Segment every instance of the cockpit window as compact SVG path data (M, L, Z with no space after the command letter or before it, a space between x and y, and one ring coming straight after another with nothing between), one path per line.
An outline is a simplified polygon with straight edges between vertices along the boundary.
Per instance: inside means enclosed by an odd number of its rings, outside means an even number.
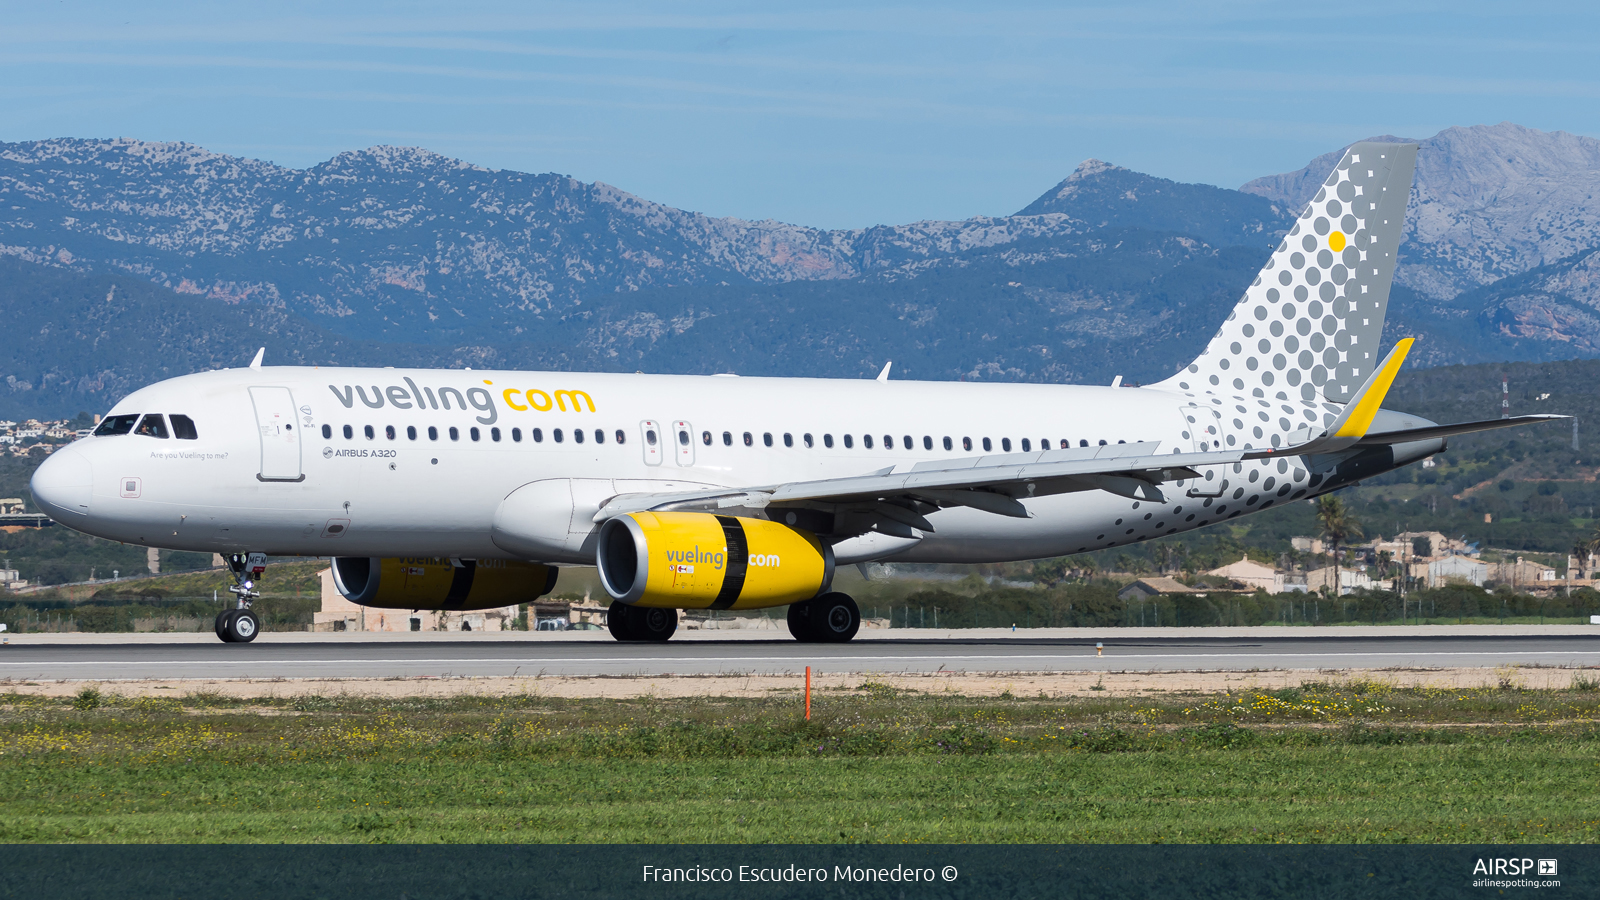
M174 438L181 440L198 440L198 433L191 418L185 415L174 414L169 416Z
M122 415L105 417L93 433L97 436L109 436L124 435L130 432L138 418L138 414Z
M164 419L160 414L146 414L140 422L134 432L135 434L164 439L169 437Z

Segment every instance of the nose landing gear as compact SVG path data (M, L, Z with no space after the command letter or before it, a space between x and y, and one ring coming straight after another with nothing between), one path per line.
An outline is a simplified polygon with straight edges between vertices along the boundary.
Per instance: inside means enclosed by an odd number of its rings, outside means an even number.
M255 585L267 566L264 552L243 554L232 554L229 558L229 568L236 583L227 590L237 597L237 608L220 612L215 621L215 633L224 642L249 643L260 633L260 618L250 609L251 602L261 596Z

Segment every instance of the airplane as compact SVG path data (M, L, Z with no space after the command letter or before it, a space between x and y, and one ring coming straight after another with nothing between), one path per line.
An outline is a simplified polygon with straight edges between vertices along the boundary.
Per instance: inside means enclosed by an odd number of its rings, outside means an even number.
M137 390L115 404L92 434L50 455L31 479L33 497L56 521L91 535L138 545L228 554L237 603L217 616L216 633L226 643L250 643L261 629L251 604L268 555L331 557L335 585L352 602L387 609L468 610L530 602L554 589L560 567L596 565L611 602L607 628L620 641L665 641L676 631L679 610L787 608L788 629L801 642L844 642L856 636L862 616L853 598L830 588L837 567L874 561L981 563L1075 555L1189 531L1332 491L1441 452L1450 436L1563 417L1529 416L1445 425L1381 407L1413 340L1379 351L1417 150L1416 144L1363 142L1350 146L1201 354L1168 379L1146 386L926 382L843 379L265 366L260 351L248 367L184 375Z

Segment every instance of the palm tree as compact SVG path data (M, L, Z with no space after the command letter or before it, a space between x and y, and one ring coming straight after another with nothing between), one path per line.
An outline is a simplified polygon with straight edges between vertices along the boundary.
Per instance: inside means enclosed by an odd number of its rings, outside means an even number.
M1340 499L1332 495L1322 495L1317 502L1317 520L1323 538L1330 548L1335 574L1334 592L1338 593L1339 545L1352 538L1361 537L1363 533L1359 524Z

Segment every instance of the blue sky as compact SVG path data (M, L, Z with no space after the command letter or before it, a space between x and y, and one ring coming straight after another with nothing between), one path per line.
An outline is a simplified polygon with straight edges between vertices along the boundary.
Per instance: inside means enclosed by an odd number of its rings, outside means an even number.
M305 168L342 151L380 144L417 145L486 166L602 180L647 198L706 213L843 227L1014 212L1091 156L1168 178L1235 187L1249 178L1298 168L1320 153L1374 133L1426 137L1448 126L1500 122L1600 136L1600 11L1577 3L1083 3L849 4L326 2L249 5L4 0L0 17L0 140L113 136L193 142L214 150Z

